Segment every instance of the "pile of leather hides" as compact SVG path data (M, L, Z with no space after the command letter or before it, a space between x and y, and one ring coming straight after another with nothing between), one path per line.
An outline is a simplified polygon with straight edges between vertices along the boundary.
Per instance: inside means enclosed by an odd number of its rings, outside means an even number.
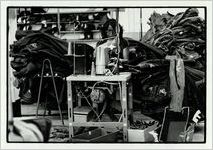
M184 61L185 81L184 96L182 106L189 106L191 111L191 115L199 109L205 114L206 100L205 72L206 66L206 37L205 20L199 17L199 11L195 8L188 8L185 12L181 12L175 15L169 13L161 15L155 12L151 16L149 20L150 28L141 42L134 42L129 40L130 45L132 44L133 49L132 51L130 46L130 62L128 68L128 70L133 72L133 94L134 100L142 102L142 106L140 106L143 113L148 115L151 114L163 112L163 108L169 105L171 101L169 70L170 62L165 56L178 56Z
M17 80L16 87L21 89L19 95L21 99L27 101L31 99L31 94L30 89L39 91L38 90L40 78L38 81L36 78L37 84L33 87L33 79L37 77L37 75L41 73L43 62L45 59L49 59L52 65L54 75L57 74L57 76L66 77L72 74L73 70L73 58L64 56L68 53L68 42L60 39L49 34L39 31L21 31L17 30L16 35L17 40L14 44L10 45L10 57L13 58L10 63L11 66L14 70L13 74ZM92 57L93 51L93 47L89 46L90 45L80 43L76 43L75 46L76 51L85 50L88 55L86 55L86 59L88 60L87 69L90 68L90 61ZM50 69L48 65L45 68L44 72L51 74ZM61 86L57 88L60 92ZM51 91L49 87L47 87L49 92ZM51 83L50 87L53 87ZM38 92L33 92L36 93Z
M144 42L154 46L161 49L169 55L176 54L174 53L178 52L184 60L192 61L196 61L196 68L204 70L205 69L206 53L206 35L205 20L199 16L198 9L194 8L190 8L183 12L176 14L178 15L173 15L168 12L161 15L155 12L151 16L149 20L150 28L146 34L143 39Z

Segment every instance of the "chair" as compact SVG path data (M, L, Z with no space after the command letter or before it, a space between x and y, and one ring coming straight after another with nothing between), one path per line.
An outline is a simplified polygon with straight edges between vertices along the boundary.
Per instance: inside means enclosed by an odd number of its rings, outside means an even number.
M40 100L42 88L43 80L44 76L44 72L45 64L49 65L50 72L50 76L48 77L51 77L53 83L53 87L54 89L55 95L57 102L58 109L60 114L61 122L62 120L62 125L64 125L64 122L61 109L60 103L57 91L57 89L55 81L55 77L52 67L51 61L49 59L45 59L43 62L41 74L40 79L40 81L38 95L37 104L36 113L36 117L38 117L38 112ZM64 87L63 85L60 95L60 99L61 101L62 97L64 91ZM45 104L44 117L46 114L46 107L47 103L47 99L46 97Z

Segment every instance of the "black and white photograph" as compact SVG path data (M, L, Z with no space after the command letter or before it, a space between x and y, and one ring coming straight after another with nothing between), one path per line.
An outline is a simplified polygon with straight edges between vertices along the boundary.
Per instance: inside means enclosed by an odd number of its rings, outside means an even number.
M127 1L123 3L119 1L100 2L96 1L61 1L50 2L23 1L9 2L1 2L1 118L1 148L8 149L103 149L111 148L117 149L171 149L182 148L195 149L212 148L212 1L174 1L174 3L166 1Z

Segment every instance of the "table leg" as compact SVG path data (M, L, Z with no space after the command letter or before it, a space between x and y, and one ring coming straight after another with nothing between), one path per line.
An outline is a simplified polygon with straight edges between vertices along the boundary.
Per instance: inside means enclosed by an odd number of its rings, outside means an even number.
M78 101L78 107L81 107L82 103L81 102L81 98L83 98L79 95L77 96L78 98L77 97Z
M68 96L67 94L68 100L68 111L69 125L69 137L70 141L73 136L74 134L73 128L73 124L72 124L74 120L73 115L74 114L73 111L73 102L72 87L72 83L71 81L67 81L67 92Z
M122 82L122 107L123 121L123 138L124 142L127 142L127 127L128 121L127 106L127 82L123 81Z
M133 90L132 83L130 80L128 87L128 107L130 114L130 118L129 119L131 123L134 121L133 114Z

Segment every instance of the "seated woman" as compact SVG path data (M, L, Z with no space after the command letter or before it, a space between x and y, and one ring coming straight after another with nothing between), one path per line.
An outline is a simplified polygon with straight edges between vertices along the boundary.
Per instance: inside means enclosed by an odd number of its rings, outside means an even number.
M96 64L96 74L108 74L109 72L112 74L116 73L118 70L119 62L123 62L127 62L128 60L129 54L128 56L128 51L127 46L128 48L128 43L123 37L123 29L120 24L119 27L119 33L118 35L116 31L117 25L117 21L114 19L109 19L103 26L101 30L101 32L102 40L97 43L95 54ZM119 61L118 60L117 58L119 58ZM121 67L120 65L119 69ZM118 43L119 41L119 45Z

